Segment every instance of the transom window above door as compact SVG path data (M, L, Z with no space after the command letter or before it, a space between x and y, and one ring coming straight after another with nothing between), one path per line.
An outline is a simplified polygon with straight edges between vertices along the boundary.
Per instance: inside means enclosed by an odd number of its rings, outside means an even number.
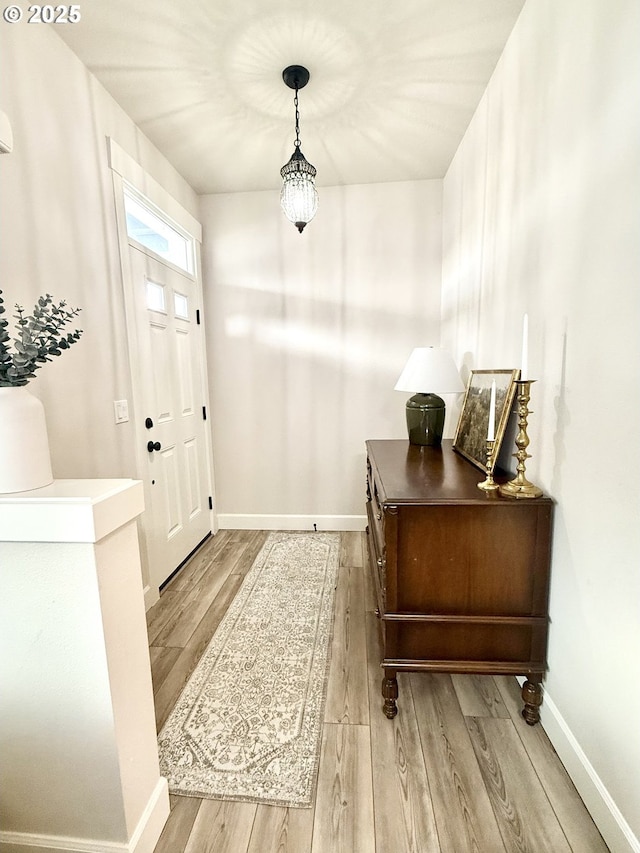
M194 253L193 238L171 223L152 203L126 184L123 189L125 206L127 234L129 239L149 250L167 262L192 275L194 274Z

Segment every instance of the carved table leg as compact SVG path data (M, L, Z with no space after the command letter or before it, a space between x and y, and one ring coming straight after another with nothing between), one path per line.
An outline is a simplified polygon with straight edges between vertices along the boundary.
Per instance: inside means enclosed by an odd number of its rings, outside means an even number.
M385 676L382 681L382 695L384 699L383 712L387 718L391 719L396 716L397 712L396 700L398 697L398 686L395 671L389 671L385 670Z
M525 682L522 688L522 698L524 702L524 707L522 711L522 716L529 725L533 726L540 720L540 706L542 703L542 696L541 675L531 675Z

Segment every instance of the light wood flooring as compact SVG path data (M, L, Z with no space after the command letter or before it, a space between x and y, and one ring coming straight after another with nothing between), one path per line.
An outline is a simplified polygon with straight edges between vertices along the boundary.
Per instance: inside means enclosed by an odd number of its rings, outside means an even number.
M520 716L520 693L515 678L414 673L399 676L398 716L391 722L382 714L380 650L373 592L365 567L366 544L362 533L343 533L331 664L317 789L314 808L295 809L171 796L171 814L154 853L506 853L604 853L608 850L540 725L529 728ZM160 600L147 614L158 729L162 725L266 538L261 531L222 531L209 540L164 590Z

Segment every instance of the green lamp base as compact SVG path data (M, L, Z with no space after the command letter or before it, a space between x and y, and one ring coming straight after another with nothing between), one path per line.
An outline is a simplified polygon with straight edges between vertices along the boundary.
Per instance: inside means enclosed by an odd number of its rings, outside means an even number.
M406 417L410 444L429 446L440 445L444 428L445 412L445 401L436 394L428 393L418 393L411 397L406 403Z

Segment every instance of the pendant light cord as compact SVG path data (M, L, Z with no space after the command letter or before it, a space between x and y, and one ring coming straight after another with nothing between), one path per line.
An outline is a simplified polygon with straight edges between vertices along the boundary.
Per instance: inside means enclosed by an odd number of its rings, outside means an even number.
M295 110L295 122L296 138L294 144L295 148L299 149L301 144L300 140L299 131L299 116L298 103L299 105L298 96L298 87L296 83L295 88L294 102Z

